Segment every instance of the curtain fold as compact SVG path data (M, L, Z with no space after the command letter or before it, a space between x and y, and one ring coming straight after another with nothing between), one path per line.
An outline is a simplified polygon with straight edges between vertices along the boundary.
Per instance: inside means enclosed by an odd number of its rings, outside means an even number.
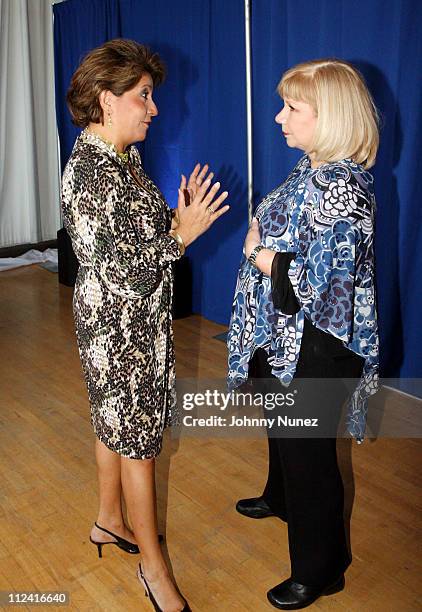
M29 0L0 0L0 63L1 69L0 92L0 205L0 247L54 239L60 224L58 155L53 74L53 48L51 0L44 0L34 3Z

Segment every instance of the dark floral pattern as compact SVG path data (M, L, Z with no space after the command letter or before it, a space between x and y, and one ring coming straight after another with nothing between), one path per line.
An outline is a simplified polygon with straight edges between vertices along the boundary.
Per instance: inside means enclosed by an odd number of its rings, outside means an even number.
M342 340L345 346L366 359L362 378L351 399L348 420L349 432L359 441L364 437L368 396L377 390L378 370L378 336L375 299L373 241L375 205L372 176L359 165L348 159L326 164L316 169L311 168L309 158L304 155L283 184L268 195L257 208L255 215L258 219L263 245L278 252L293 252L297 255L290 265L288 274L302 309L294 315L286 315L275 309L272 301L270 277L262 274L243 257L239 271L228 338L229 358L228 384L230 388L235 388L247 379L249 362L258 346L265 349L274 375L287 387L293 378L299 354L305 315L318 328Z

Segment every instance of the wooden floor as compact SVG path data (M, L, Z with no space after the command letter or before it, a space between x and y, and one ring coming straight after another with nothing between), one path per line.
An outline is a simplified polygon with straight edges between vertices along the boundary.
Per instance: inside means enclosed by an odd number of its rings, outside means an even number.
M109 546L101 560L87 538L97 510L97 486L88 403L74 339L71 308L72 290L57 284L57 275L35 266L0 273L0 341L1 345L0 428L0 591L68 591L71 599L70 610L121 612L151 610L135 577L137 558ZM235 513L235 500L261 493L266 477L266 440L188 438L168 440L158 465L160 522L179 586L195 612L265 611L273 609L266 601L266 590L290 575L286 526L275 518L254 522ZM354 494L351 534L354 560L346 575L346 589L339 594L318 600L309 610L404 612L422 610L421 509L421 440L381 439L358 446L345 439L338 444L349 509ZM179 376L225 377L225 344L212 338L224 328L197 316L174 322Z

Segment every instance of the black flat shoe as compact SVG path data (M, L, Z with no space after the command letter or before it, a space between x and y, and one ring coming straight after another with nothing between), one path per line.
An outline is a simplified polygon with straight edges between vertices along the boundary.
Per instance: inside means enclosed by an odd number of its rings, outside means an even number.
M321 596L334 594L344 589L345 582L343 574L337 581L325 587L316 587L303 585L294 581L290 578L276 586L267 593L267 597L270 603L276 608L286 610L295 610L304 608L308 606Z
M149 598L154 608L154 612L163 612L161 608L158 605L154 597L144 576L142 570L140 563L137 572L137 576L139 580L143 585L145 590L145 596ZM185 600L185 604L181 612L192 612L189 605Z
M95 541L90 537L90 542L97 546L99 558L102 558L102 548L104 545L113 544L117 546L121 549L130 554L139 554L140 552L138 545L131 542L104 528L100 526L95 522L95 526L102 531L108 534L116 539L116 541L104 542L99 542ZM161 534L158 537L160 543L164 540L163 536Z
M261 497L244 499L239 500L236 505L236 510L241 514L250 518L258 519L270 517L275 516L285 521L286 518L276 514L270 508L267 503L262 496Z

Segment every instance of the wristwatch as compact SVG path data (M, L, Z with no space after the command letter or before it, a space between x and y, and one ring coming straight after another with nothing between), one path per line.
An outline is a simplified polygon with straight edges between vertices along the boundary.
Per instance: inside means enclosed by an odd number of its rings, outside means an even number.
M256 259L259 252L265 248L262 244L260 244L255 247L248 258L249 263L255 266L256 268Z

